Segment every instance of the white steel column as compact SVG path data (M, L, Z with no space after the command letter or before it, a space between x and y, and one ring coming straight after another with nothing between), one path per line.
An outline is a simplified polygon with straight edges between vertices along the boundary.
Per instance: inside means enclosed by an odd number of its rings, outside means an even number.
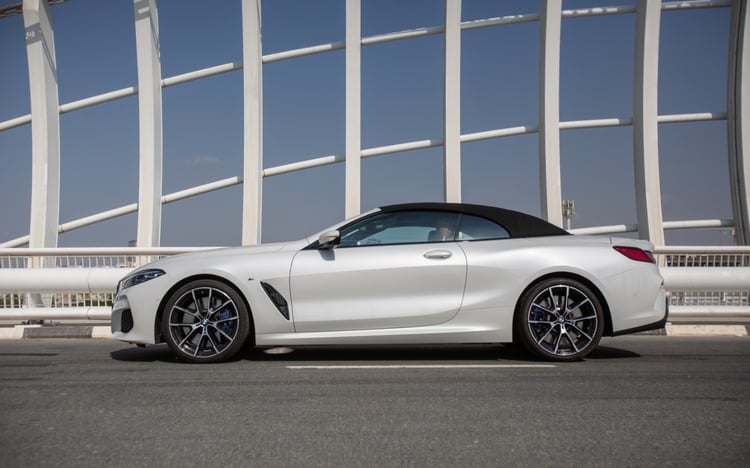
M750 245L750 128L750 68L750 10L745 0L734 1L732 9L732 16L728 82L728 115L727 119L730 177L736 243L742 245Z
M657 117L658 113L658 71L661 0L638 0L636 15L635 51L634 72L634 112L633 125L636 204L639 238L649 240L657 246L664 245L664 236L662 214L659 166L658 129Z
M461 202L461 114L460 97L461 89L460 85L461 69L460 63L461 53L461 0L445 0L445 26L444 43L445 59L444 82L444 197L446 202Z
M260 0L242 0L243 51L243 105L244 113L243 136L243 156L244 160L243 179L243 192L242 245L251 245L259 243L261 239L263 159L262 124L262 56L261 33L261 7Z
M162 109L161 76L158 19L156 0L134 0L138 79L139 123L139 183L137 245L141 247L160 246L162 172Z
M359 214L361 209L361 5L360 0L346 0L346 7L345 88L345 158L345 216L348 218Z
M540 11L540 49L539 72L539 132L538 136L541 214L543 218L556 225L563 227L562 209L560 155L559 105L559 83L561 23L561 0L542 0Z
M60 128L58 108L58 90L54 36L49 14L49 8L46 0L23 0L23 17L25 29L28 64L31 107L32 149L32 172L29 247L57 247L60 197Z

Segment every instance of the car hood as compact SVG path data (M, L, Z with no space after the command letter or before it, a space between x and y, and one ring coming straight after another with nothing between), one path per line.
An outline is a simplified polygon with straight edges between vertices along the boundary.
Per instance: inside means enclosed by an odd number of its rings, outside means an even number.
M308 245L307 241L303 239L298 241L277 243L273 243L248 246L209 249L199 251L181 254L156 260L140 267L134 271L146 269L159 268L164 268L184 262L192 262L197 258L207 262L223 258L252 255L269 253L270 252L292 250L296 251L301 249Z

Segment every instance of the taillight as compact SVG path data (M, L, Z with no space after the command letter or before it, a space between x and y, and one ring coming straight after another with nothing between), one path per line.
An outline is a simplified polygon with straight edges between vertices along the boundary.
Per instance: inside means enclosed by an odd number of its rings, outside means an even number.
M614 246L613 248L620 253L625 256L632 260L650 263L655 263L653 255L649 252L635 247L619 246Z

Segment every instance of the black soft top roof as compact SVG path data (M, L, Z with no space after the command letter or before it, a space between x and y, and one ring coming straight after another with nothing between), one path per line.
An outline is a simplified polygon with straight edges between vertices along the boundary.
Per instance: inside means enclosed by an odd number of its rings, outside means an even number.
M379 209L383 212L414 211L444 211L468 214L488 219L501 225L510 233L511 237L527 237L569 235L565 230L539 218L520 212L496 207L480 205L457 203L410 203L385 206Z

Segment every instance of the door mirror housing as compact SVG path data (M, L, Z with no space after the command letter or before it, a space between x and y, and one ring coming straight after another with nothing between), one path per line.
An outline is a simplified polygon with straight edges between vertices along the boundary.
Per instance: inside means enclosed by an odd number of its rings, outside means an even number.
M318 243L318 249L330 249L334 247L340 243L340 232L337 230L325 232L319 236Z

